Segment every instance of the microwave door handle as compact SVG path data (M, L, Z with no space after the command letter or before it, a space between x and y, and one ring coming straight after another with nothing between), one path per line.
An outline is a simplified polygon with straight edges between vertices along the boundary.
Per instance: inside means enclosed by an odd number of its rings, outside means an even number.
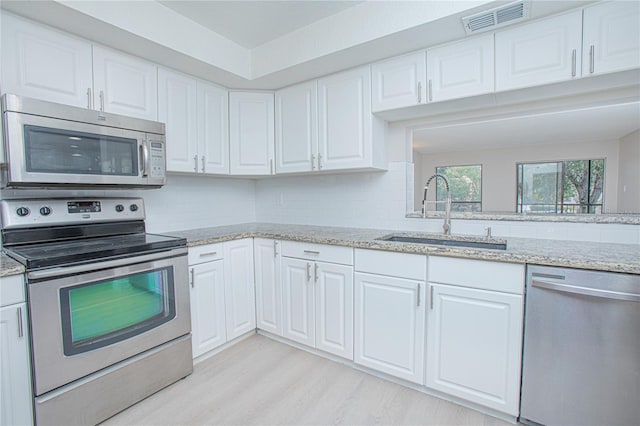
M149 155L149 151L147 143L143 141L140 147L141 154L142 160L142 168L141 173L142 177L147 177L148 175Z

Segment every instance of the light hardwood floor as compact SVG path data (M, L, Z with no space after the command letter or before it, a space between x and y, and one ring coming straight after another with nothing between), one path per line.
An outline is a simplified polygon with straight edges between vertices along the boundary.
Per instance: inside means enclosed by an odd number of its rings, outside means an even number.
M103 425L272 425L504 425L510 424L463 407L384 380L259 335L255 335L196 365L192 375L153 395L106 421Z

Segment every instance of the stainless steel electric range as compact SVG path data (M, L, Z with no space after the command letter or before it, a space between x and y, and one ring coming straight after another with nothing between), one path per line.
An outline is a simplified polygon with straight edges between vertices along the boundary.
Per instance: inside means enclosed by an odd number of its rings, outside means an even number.
M34 407L37 424L76 425L98 423L156 391L192 373L191 336L186 239L145 233L143 200L138 198L88 198L79 199L29 199L0 201L4 252L25 266L32 356Z

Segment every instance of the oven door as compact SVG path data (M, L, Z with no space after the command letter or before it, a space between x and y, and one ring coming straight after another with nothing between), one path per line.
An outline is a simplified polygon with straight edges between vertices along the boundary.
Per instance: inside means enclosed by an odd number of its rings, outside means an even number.
M14 187L64 186L85 187L94 185L111 186L123 185L133 187L162 186L165 182L164 138L159 135L150 135L143 132L7 111L5 115L5 139L8 163L7 178L7 186Z
M28 274L30 280L28 284L31 333L33 354L34 390L37 396L145 351L189 333L191 328L186 248L160 254L141 256L96 264L71 267L65 272L73 275L39 281L32 281L38 271ZM181 253L175 257L166 257L173 252ZM83 267L87 272L75 273ZM108 269L97 270L105 266L113 266ZM59 268L63 275L65 268ZM154 256L158 259L148 259Z

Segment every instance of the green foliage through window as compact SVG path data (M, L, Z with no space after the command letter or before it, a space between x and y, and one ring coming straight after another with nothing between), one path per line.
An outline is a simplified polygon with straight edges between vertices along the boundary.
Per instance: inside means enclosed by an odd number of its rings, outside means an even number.
M446 176L449 182L452 202L452 211L465 212L480 212L482 209L482 165L470 165L468 166L444 166L436 168L436 173ZM436 188L436 201L446 201L446 192L444 182L438 178ZM437 210L444 211L444 203L437 203Z
M602 213L603 209L604 167L605 169L604 159L596 159L592 160L583 160L539 163L517 163L517 212L540 213Z

